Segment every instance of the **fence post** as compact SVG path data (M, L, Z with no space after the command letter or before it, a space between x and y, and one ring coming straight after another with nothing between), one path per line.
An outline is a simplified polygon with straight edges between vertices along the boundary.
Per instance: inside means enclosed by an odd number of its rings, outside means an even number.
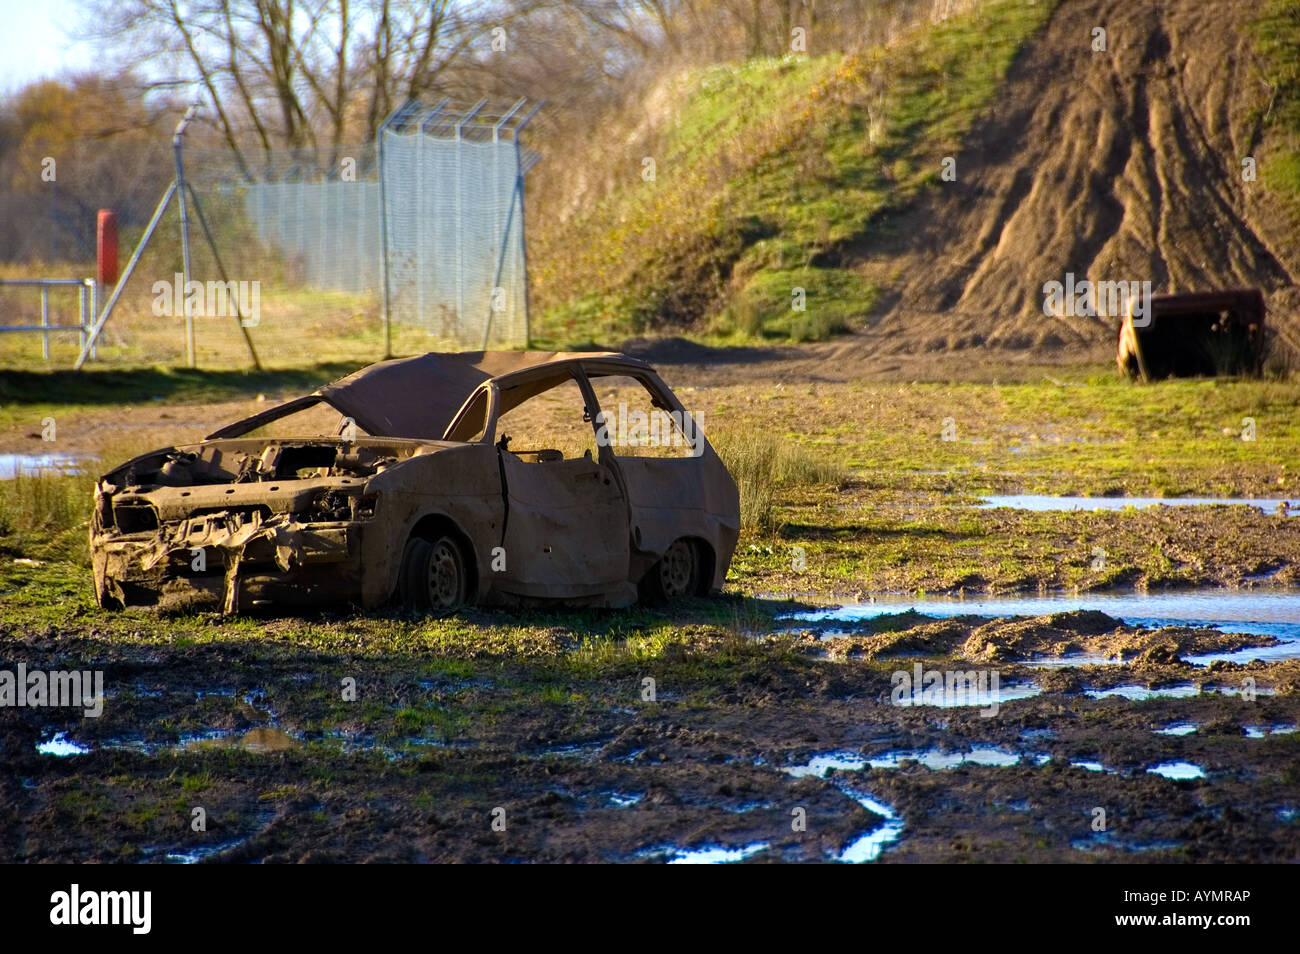
M515 140L517 177L516 184L519 207L519 228L521 236L520 246L522 275L522 287L525 348L531 348L531 324L529 304L530 291L529 287L526 242L525 189L523 159L521 152L520 136L524 128L546 103L544 101L537 104L516 127L514 132Z
M48 361L50 357L49 348L49 337L50 333L48 329L49 325L49 289L47 285L41 284L41 319L42 327L45 329L42 334L43 344L43 358Z
M186 324L187 367L196 368L194 316L188 291L191 272L191 256L188 232L189 221L182 153L182 138L189 121L197 111L199 105L195 104L189 107L174 132L173 141L174 162L176 173L176 189L179 202L184 286L181 291Z
M386 175L384 141L388 126L394 116L389 116L380 127L377 136L377 152L379 169L380 263L382 286L382 313L384 329L384 352L383 357L387 359L392 357L389 275L388 248L387 209L385 181Z

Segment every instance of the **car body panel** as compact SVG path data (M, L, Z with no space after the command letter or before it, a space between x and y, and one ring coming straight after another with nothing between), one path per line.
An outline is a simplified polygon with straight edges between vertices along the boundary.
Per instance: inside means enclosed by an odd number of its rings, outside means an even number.
M581 412L597 431L601 413L588 376L634 375L668 408L685 409L646 363L611 353L478 352L425 355L374 365L310 394L220 429L205 441L154 451L120 465L98 481L90 533L96 594L103 606L214 599L226 614L262 605L305 605L345 599L369 607L386 603L396 592L406 540L451 533L466 557L470 601L507 604L545 599L616 607L635 600L637 582L675 539L690 538L708 546L707 590L721 587L739 534L738 494L734 483L701 433L693 457L654 460L620 457L611 446L600 445L597 454L560 460L507 449L495 434L501 415L561 382L576 381L584 403ZM367 433L362 436L253 437L249 432L323 403Z

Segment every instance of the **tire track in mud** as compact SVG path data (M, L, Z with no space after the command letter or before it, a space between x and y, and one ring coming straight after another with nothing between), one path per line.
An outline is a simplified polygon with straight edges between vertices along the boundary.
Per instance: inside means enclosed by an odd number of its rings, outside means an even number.
M1300 340L1293 328L1297 299L1290 288L1300 270L1300 243L1255 184L1242 182L1241 163L1260 143L1259 115L1268 104L1246 29L1254 4L1227 1L1169 4L1149 0L1064 0L1012 66L990 110L972 129L957 156L958 181L935 186L895 221L889 237L868 237L845 256L898 295L891 315L867 329L852 350L903 354L990 345L1017 350L1042 348L1091 350L1110 345L1118 320L1046 317L1041 310L1043 283L1073 274L1095 280L1151 280L1155 292L1252 285L1264 287L1285 341ZM1093 28L1106 29L1107 51L1092 52Z

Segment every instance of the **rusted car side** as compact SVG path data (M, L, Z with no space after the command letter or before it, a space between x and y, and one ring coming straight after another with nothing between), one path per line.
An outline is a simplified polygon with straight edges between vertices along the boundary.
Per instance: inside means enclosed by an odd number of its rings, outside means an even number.
M102 606L149 604L172 599L214 601L228 614L261 605L307 605L347 600L372 608L396 598L414 607L555 600L604 606L705 592L721 587L740 530L735 484L701 432L693 434L691 456L669 459L622 457L608 441L593 454L567 459L510 448L498 427L501 414L564 381L580 388L583 420L598 430L604 414L590 382L615 373L638 381L657 405L688 419L685 409L649 365L619 354L486 353L427 355L375 365L309 395L224 428L201 442L145 454L107 473L97 487L90 539L96 592ZM250 438L247 433L319 403L341 414L340 435L327 437Z

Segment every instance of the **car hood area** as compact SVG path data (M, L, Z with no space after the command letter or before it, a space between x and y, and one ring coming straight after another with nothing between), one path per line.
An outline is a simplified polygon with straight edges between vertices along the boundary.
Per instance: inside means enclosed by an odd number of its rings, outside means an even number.
M244 439L212 440L167 448L139 456L104 475L96 485L91 540L98 591L129 571L158 590L180 565L202 572L193 560L210 561L231 571L247 552L261 550L285 571L310 560L327 561L345 556L349 539L343 525L373 518L376 498L366 489L371 480L414 458L462 445L387 438ZM125 591L114 594L123 605L131 601Z

